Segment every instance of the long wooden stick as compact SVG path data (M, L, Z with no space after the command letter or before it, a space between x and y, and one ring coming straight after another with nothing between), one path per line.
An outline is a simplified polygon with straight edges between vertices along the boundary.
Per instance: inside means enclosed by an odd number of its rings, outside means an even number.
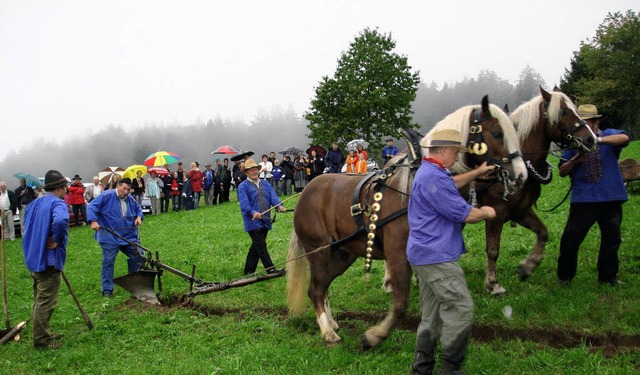
M72 288L70 283L64 272L65 271L61 271L62 278L63 278L68 288L70 293L76 304L89 329L89 330L93 329L93 325L88 315L84 309L81 305L75 293Z
M6 228L0 226L0 230L2 230L1 239L0 238L1 246L1 257L2 277L3 307L4 313L5 323L7 330L11 329L10 318L9 320L8 303L7 293L6 278L6 260L5 256L4 235L4 229ZM0 209L0 213L4 218L4 211ZM13 225L12 221L9 225Z
M301 194L302 193L297 193L282 201L278 204L274 206L273 206L265 211L259 214L263 215L278 207L279 206L284 204L284 202L285 202Z

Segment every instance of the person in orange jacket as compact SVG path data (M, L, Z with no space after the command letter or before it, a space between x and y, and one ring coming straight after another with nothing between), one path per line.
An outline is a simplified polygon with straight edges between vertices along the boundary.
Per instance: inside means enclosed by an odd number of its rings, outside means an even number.
M364 153L358 153L358 160L355 166L357 175L358 174L366 174L367 172L367 161L366 161Z

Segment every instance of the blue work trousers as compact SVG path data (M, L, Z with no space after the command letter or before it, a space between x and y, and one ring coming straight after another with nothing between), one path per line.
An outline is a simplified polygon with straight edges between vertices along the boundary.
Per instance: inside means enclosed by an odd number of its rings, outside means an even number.
M119 251L122 251L128 258L127 262L128 264L128 273L131 274L136 272L141 268L143 261L141 256L136 248L130 245L126 245L106 244L102 243L101 245L103 253L102 272L101 280L102 288L102 292L113 292L113 286L114 266L116 257Z

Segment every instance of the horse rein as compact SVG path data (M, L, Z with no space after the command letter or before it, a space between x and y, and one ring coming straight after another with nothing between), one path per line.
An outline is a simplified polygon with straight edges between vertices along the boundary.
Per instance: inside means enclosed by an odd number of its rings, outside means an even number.
M469 129L469 138L467 142L467 147L469 154L473 154L481 156L484 155L484 161L489 165L495 166L496 181L502 183L504 193L502 198L506 200L507 196L515 193L516 189L510 184L509 173L503 166L518 157L522 157L522 153L518 150L501 159L495 159L490 157L487 153L488 148L485 142L482 133L482 123L488 120L479 109L474 109L472 113L473 115L473 121ZM471 135L476 135L472 140ZM494 183L495 181L491 181L490 184Z
M560 148L567 149L576 149L582 153L589 153L590 149L584 145L584 143L582 139L578 137L574 137L572 134L584 126L587 126L587 122L581 119L576 123L569 130L559 127L559 123L555 123L551 124L548 120L548 108L551 102L547 101L544 101L544 107L543 118L546 123L545 128L545 132L550 140L551 139L547 132L547 125L557 128L561 134L564 142L555 142ZM564 115L566 109L560 108L560 116Z

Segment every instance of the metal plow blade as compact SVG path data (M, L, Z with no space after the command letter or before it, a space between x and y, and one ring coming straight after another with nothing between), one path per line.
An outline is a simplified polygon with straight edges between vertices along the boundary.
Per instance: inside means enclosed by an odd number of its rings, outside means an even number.
M156 305L161 305L156 295L154 287L155 278L158 272L153 270L142 270L135 273L119 277L113 280L115 284L130 292L138 299L144 302Z

